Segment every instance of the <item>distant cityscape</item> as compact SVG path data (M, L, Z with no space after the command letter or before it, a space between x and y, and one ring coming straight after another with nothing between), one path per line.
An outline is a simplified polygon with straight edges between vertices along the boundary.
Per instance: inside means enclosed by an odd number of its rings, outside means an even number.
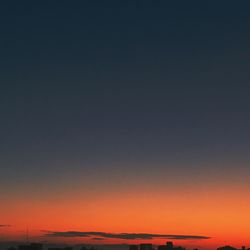
M128 250L186 250L186 248L182 246L175 246L172 241L168 241L165 245L161 245L155 246L153 244L149 243L138 244L128 245ZM29 244L23 244L19 245L16 247L9 247L4 250L74 250L74 247L69 246L65 247L47 247L46 249L42 243L31 243ZM247 247L243 246L239 249L232 246L226 245L227 246L218 247L217 250L250 250L250 248L245 248ZM89 247L83 246L79 249L82 250L99 250L95 247L93 246ZM197 249L192 249L195 250L199 250Z

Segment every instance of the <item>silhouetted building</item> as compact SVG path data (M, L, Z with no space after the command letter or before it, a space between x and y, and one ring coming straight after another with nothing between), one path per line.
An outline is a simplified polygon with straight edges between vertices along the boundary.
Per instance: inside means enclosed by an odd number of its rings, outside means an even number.
M137 245L130 245L129 248L129 250L139 250L139 246Z
M140 250L152 250L153 249L152 244L148 243L147 244L143 243L145 244L140 244Z
M73 250L73 248L71 247L62 247L64 248L56 247L51 247L47 249L50 250Z
M158 250L166 250L166 245L159 245L158 248Z
M37 243L32 243L29 245L20 245L18 246L18 250L43 250L43 244Z
M30 250L43 250L43 244L39 243L31 243L29 249Z
M18 246L18 250L43 250L43 244L37 243L32 243L28 245L20 245Z
M97 250L92 246L89 247L89 248L85 246L83 246L79 249L82 250ZM65 250L65 249L64 248L64 250Z
M18 248L18 250L30 250L29 247L29 245L19 245Z
M166 242L166 249L171 250L174 248L173 243L174 242L168 241L170 242Z
M217 248L217 250L237 250L237 249L231 246L225 246Z
M178 246L179 247L175 247L173 244L173 242L167 242L166 245L160 245L158 246L158 250L185 250L185 248Z
M179 246L177 247L172 248L175 250L186 250L186 248Z

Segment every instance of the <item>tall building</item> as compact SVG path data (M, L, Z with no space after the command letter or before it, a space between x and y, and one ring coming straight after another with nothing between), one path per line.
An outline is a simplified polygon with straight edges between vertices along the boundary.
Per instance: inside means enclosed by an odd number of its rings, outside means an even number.
M169 241L170 242L166 242L166 249L168 250L172 250L173 248L173 242Z
M178 246L180 247L175 247L173 244L173 242L167 242L166 245L160 245L158 246L158 250L185 250L185 248Z
M147 244L143 243L145 244L140 244L140 250L153 250L152 244L148 243Z

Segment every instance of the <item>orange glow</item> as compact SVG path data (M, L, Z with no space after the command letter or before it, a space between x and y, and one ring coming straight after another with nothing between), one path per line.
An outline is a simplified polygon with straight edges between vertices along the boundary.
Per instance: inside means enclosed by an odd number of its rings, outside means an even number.
M237 246L246 245L250 245L250 241L248 235L250 228L249 220L250 200L245 198L250 192L242 187L235 189L228 186L224 189L216 187L211 188L209 191L204 189L197 190L192 187L176 190L162 190L156 188L152 190L144 186L138 187L132 191L130 187L110 192L97 190L91 191L83 196L81 190L75 193L67 194L63 196L52 194L51 197L44 199L37 197L32 197L9 199L9 203L1 206L1 213L8 223L13 225L13 227L4 229L5 233L6 238L20 239L24 238L26 225L29 228L31 237L35 239L42 234L41 230L62 231L74 230L77 231L100 231L117 233L118 232L132 232L174 234L203 235L213 237L208 240L184 241L174 241L187 246L217 246L225 244L233 244ZM91 243L91 239L79 238L68 239L70 238L61 239L49 238L50 241L85 242L86 240ZM131 242L123 240L107 239L100 243L120 243ZM167 240L158 239L149 241L156 244L164 243ZM132 242L143 242L133 240Z

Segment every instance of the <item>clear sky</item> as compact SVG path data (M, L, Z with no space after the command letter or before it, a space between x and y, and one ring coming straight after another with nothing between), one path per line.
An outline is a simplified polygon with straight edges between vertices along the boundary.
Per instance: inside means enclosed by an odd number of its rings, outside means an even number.
M249 96L250 36L250 4L246 1L177 1L50 1L14 1L0 3L0 171L0 240L23 240L27 226L34 240L118 243L143 242L137 236L128 240L112 234L135 233L205 236L212 239L187 238L176 241L181 244L203 247L226 244L249 245L250 217L250 166L249 150L250 146L250 100ZM83 232L82 237L70 237L67 231ZM97 234L85 235L89 231L109 233L113 235ZM151 242L162 243L167 240L157 237Z

